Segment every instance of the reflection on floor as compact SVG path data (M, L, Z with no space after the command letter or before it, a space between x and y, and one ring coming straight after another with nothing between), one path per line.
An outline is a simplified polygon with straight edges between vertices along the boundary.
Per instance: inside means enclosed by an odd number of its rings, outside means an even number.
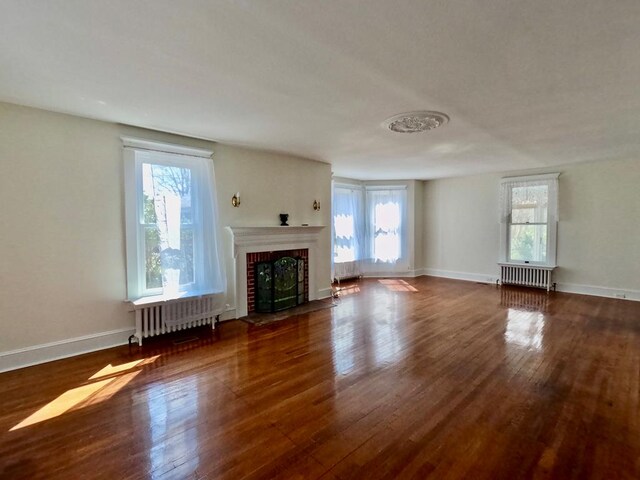
M549 299L552 297L544 290L534 288L514 287L505 287L501 289L501 305L505 307L511 307L521 310L545 312L548 310Z

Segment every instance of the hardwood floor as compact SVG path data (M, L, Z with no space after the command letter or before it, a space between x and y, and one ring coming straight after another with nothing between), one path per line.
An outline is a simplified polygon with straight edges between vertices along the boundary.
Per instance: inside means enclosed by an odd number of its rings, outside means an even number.
M258 328L239 321L225 322L214 332L199 330L200 340L176 345L168 339L147 342L142 349L121 347L0 375L0 477L38 479L324 478L515 479L519 478L602 479L640 478L640 302L506 288L457 281L423 277L403 280L370 280L346 287L337 306Z

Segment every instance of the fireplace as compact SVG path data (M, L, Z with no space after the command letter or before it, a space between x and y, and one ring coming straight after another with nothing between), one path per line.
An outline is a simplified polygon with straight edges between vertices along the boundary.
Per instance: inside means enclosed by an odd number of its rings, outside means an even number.
M308 273L308 260L309 256L308 249L295 249L266 252L246 253L247 299L248 313L257 312L272 312L295 306L308 301L309 278ZM288 285L282 286L283 274L289 269L291 274L287 277ZM272 302L272 297L282 297L286 296L290 301L285 301L281 298L276 302ZM301 296L296 298L294 303L291 297ZM273 281L277 276L281 278L277 281Z
M240 318L255 310L255 263L262 261L272 261L284 256L299 257L305 258L305 268L304 301L310 301L330 295L330 288L322 289L321 294L316 285L318 253L318 238L323 226L312 226L306 227L290 226L288 227L227 227L232 236L235 270L235 318Z
M304 278L305 262L302 257L285 256L276 260L257 263L255 267L255 312L274 312L291 308L304 303L305 299L305 282Z

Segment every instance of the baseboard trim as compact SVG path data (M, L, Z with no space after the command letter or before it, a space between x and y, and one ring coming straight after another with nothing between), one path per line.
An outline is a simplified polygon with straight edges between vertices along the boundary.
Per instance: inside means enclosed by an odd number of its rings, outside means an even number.
M323 288L318 290L317 297L318 301L319 300L332 297L333 292L331 287L327 287L329 288Z
M429 276L445 278L468 281L484 283L494 283L498 280L497 276L489 274L484 274L464 272L425 268L423 270L425 275Z
M605 297L623 300L640 301L640 291L627 289L606 287L558 282L557 285L557 291L569 293Z
M423 272L424 269L418 269L416 270L411 270L399 272L385 272L381 271L373 272L367 272L362 275L365 278L414 278L425 274Z
M596 296L624 300L640 301L640 291L627 289L587 285L559 282L557 284L557 291L576 294ZM499 278L488 274L483 274L441 270L437 269L425 268L425 275L429 276L476 282L489 283L495 283Z
M0 352L0 373L58 360L127 344L129 337L135 333L135 328L125 328L104 332L27 347L10 351ZM231 308L220 314L220 321L236 319L235 309Z
M122 345L127 344L129 336L135 333L135 328L124 328L100 333L82 336L64 340L37 345L4 352L0 352L0 373L39 364Z

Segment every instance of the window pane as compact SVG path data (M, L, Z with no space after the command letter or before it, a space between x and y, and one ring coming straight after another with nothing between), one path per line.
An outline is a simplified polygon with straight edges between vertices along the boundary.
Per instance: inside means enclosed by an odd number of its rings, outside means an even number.
M157 223L157 219L155 211L155 207L153 197L145 193L143 195L143 223L155 225Z
M146 284L146 289L155 289L163 287L163 268L167 277L167 269L175 273L168 272L168 276L177 275L179 280L179 285L186 285L194 282L194 263L193 232L193 228L183 228L181 232L181 249L179 250L170 248L161 250L160 230L157 226L147 226L145 229L145 250ZM169 278L165 278L165 283L171 280Z
M512 214L511 223L547 223L548 199L548 185L537 185L535 186L529 186L513 187L511 200L512 210Z
M143 163L142 167L143 175L144 215L144 223L151 224L155 223L159 220L163 221L163 213L167 204L178 204L179 222L188 224L192 223L192 177L190 169L171 166Z
M145 256L146 278L146 289L154 289L162 287L162 275L160 255L160 240L159 229L155 226L145 228Z
M401 240L400 236L397 232L393 233L387 233L380 231L375 233L374 246L374 258L379 261L386 262L395 262L401 257Z
M547 256L547 225L510 225L510 260L521 261L546 262Z
M355 261L356 238L355 233L355 222L353 214L336 214L334 217L334 228L335 232L334 245L334 261L337 263Z
M180 276L180 285L186 285L194 282L194 233L192 227L183 227L181 233L181 253Z
M333 219L334 227L334 263L352 262L361 259L361 249L360 243L363 228L362 197L362 191L337 187L335 187L333 197L333 207L334 215Z
M384 190L382 191L374 191L368 193L372 218L373 238L373 260L381 262L396 262L402 257L402 214L406 197L406 191L402 190Z
M512 210L512 223L535 223L535 208L527 208L521 207L515 208L515 206Z
M183 286L194 282L194 246L192 196L192 171L186 168L148 163L142 163L143 181L143 221L145 225L145 245L146 289L163 288L164 293L176 292Z

